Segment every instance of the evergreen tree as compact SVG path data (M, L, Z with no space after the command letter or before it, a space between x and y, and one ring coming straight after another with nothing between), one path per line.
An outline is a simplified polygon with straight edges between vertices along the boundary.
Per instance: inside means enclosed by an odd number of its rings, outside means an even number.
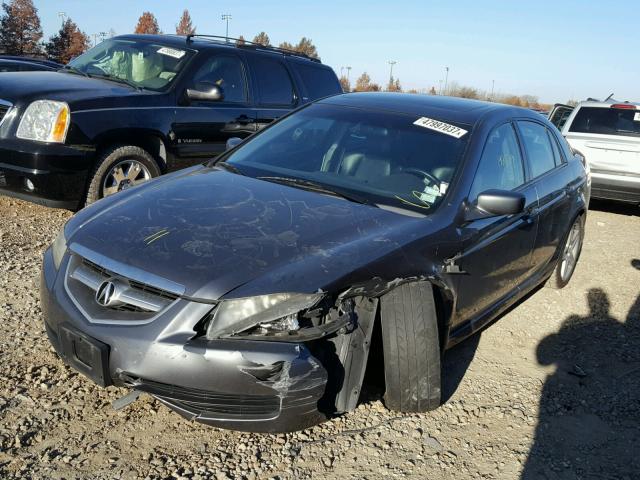
M265 46L269 46L270 44L270 39L268 35L264 32L261 32L253 38L253 43L259 44Z
M4 13L0 19L0 53L11 55L38 55L42 53L40 42L42 35L40 20L38 16L37 10L33 4L32 0L11 0L10 2L1 4Z
M65 64L75 57L81 54L90 47L89 37L81 31L71 19L67 19L63 24L61 28L57 34L51 37L45 45L45 49L48 57L60 63Z
M161 32L156 17L150 12L144 12L139 19L134 31L134 33L139 34L160 34Z
M179 24L176 25L176 34L181 35L188 35L195 34L196 30L192 23L192 21L188 10L185 8L181 17Z

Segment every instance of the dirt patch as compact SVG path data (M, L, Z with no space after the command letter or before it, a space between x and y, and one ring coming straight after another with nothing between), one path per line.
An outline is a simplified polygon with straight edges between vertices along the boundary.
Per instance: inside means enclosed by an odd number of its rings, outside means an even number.
M70 214L0 197L0 458L0 477L67 478L387 478L391 477L456 479L473 478L636 478L640 469L640 264L640 218L638 209L603 205L589 212L584 252L570 286L559 292L542 288L491 327L447 353L444 372L447 403L432 413L407 416L385 410L376 388L366 388L357 410L305 431L286 435L259 435L224 431L188 422L147 396L122 411L113 411L111 402L126 392L117 388L101 389L65 366L50 348L43 329L38 297L38 279L41 254Z

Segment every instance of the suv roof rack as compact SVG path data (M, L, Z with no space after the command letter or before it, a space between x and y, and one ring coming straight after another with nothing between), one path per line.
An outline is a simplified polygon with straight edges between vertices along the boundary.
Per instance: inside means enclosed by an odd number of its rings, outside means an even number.
M306 54L292 50L268 45L268 46L243 39L215 35L197 34L186 34L186 42L190 43L194 37L202 38L217 41L218 43L235 46L239 48L250 48L258 50L266 50L284 54L285 55L301 57L321 64L320 58L312 57ZM220 42L220 40L224 40L224 42Z

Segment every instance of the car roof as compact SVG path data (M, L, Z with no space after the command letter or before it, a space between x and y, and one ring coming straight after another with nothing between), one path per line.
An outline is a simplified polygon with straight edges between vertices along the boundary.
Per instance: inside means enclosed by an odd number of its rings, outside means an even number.
M612 98L602 101L590 98L590 99L583 101L579 102L578 106L582 107L586 106L587 107L601 107L608 108L614 105L621 105L625 104L637 106L640 106L640 103L634 102L624 101L620 101Z
M317 64L321 64L320 60L295 52L282 49L275 47L258 45L248 41L239 47L236 43L237 39L229 38L227 43L224 37L201 35L189 36L165 34L129 34L112 37L115 39L140 40L152 43L157 43L174 48L200 51L208 49L227 49L236 50L239 48L244 48L259 52L263 54L269 54L282 56L285 55L298 59L307 60L311 63Z
M472 125L487 117L494 116L506 116L538 118L540 115L528 109L502 104L447 96L418 94L378 92L362 92L358 93L350 93L328 97L316 103L340 105L359 108L383 110L411 115L432 117L444 120Z

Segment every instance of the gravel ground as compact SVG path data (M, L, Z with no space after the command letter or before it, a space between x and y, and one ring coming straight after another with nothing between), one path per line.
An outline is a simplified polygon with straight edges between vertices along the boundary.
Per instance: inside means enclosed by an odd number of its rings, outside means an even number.
M126 391L116 388L100 389L64 365L50 348L43 329L38 297L38 277L41 254L70 214L0 197L0 468L1 478L309 478L418 478L463 479L468 478L631 479L640 477L640 211L635 207L600 205L589 213L584 251L572 283L561 292L542 288L485 331L446 353L445 368L447 402L435 412L404 416L384 409L379 387L367 386L357 410L297 434L261 435L224 431L188 422L147 396L122 411L114 411L109 404Z

